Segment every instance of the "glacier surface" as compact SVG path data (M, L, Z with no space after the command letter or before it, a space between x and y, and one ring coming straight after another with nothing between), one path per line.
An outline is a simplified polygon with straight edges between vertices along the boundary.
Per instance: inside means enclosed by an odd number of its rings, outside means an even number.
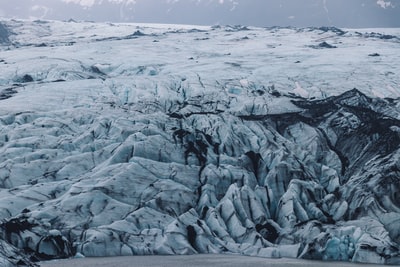
M388 264L400 264L400 29L343 30L335 28L258 28L238 26L213 26L159 25L7 20L0 22L0 265L7 266L22 264L34 266L36 261L83 255L87 257L104 256L170 254L229 253L275 258L283 257Z

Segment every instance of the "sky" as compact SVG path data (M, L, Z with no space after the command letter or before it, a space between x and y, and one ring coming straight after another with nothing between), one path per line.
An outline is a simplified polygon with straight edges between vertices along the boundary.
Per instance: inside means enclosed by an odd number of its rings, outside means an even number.
M255 0L0 0L0 18L27 19L44 19L88 21L105 22L169 23L175 24L210 25L242 25L266 27L271 26L293 26L297 27L318 26L331 26L353 28L384 27L400 27L400 0Z

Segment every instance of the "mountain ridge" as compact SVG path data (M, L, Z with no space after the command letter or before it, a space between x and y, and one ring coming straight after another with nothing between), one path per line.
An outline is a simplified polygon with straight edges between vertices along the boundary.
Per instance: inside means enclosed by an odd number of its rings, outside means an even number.
M306 0L267 1L256 0L248 1L216 1L212 0L202 1L170 1L166 0L128 1L76 1L61 0L49 2L42 0L36 0L34 4L27 0L21 0L16 4L4 3L0 9L0 14L9 18L24 19L47 19L66 20L70 19L102 22L106 21L119 22L152 22L182 24L192 24L209 25L218 24L222 25L229 24L237 24L257 26L286 25L302 27L311 26L333 26L352 28L391 27L400 27L397 17L399 6L392 1L360 0L355 0L351 2L340 0L333 1L325 0L311 2Z

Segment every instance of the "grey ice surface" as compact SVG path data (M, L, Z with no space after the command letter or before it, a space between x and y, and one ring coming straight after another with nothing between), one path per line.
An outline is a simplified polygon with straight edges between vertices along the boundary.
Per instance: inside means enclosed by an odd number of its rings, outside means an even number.
M340 262L328 262L292 259L273 259L257 257L252 257L236 255L204 254L199 254L197 255L171 256L138 256L116 257L99 257L62 260L43 262L39 265L42 267L65 267L69 266L78 267L89 267L93 266L100 267L132 267L136 266L147 267L187 267L215 266L238 267L253 267L257 266L268 267L278 267L305 266L310 267L314 266L329 267L349 267L366 266L371 267L384 266L386 265L348 263Z

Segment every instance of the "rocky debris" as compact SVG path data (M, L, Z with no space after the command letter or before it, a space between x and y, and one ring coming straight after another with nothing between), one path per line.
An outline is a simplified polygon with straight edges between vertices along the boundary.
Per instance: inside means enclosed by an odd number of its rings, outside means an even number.
M382 56L378 53L372 53L367 56L373 57L377 57Z
M2 100L7 99L11 97L15 94L17 93L17 92L16 88L7 88L0 91L0 100Z
M322 49L329 48L327 49L337 48L337 46L333 45L330 44L324 41L325 42L322 42L317 45L312 45L309 47L316 49Z

